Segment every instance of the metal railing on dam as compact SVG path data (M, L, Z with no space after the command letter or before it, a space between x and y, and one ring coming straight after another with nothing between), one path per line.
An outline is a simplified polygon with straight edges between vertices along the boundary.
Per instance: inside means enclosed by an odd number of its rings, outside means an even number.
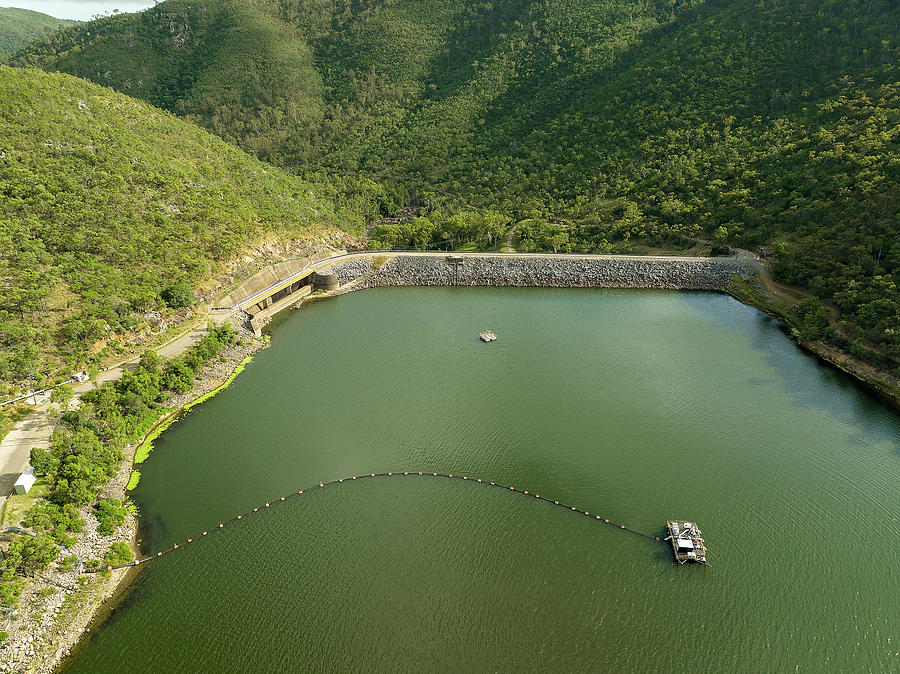
M370 473L318 483L310 488L299 490L265 503L260 506L222 522L210 529L202 531L198 536L188 538L181 543L177 543L152 555L124 564L101 566L80 571L87 574L137 566L160 558L185 546L199 541L215 532L242 521L252 515L268 511L273 507L290 499L299 497L325 488L365 479L384 478L402 479L410 477L420 477L450 479L458 480L477 485L492 487L533 499L565 510L577 515L586 516L597 522L655 541L661 541L660 537L641 532L620 523L613 522L602 516L529 491L498 483L464 475L419 471L406 471L404 472Z

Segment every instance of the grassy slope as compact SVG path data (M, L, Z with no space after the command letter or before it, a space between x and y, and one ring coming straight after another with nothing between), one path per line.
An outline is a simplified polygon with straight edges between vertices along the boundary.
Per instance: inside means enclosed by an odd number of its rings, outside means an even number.
M900 364L900 308L895 278L900 271L900 177L898 171L900 5L887 0L519 0L473 3L460 0L361 0L349 4L338 0L255 0L251 2L169 0L139 17L113 17L77 27L17 54L16 62L69 71L129 91L198 122L266 158L298 168L365 173L413 199L439 202L444 212L473 206L497 209L518 221L572 223L570 247L603 251L613 241L717 233L735 244L780 246L776 273L783 280L810 288L833 308L836 330L825 336L893 370ZM236 25L246 26L256 50L241 46ZM288 68L295 77L272 76Z
M71 21L63 20L44 14L26 9L7 7L0 7L0 55L14 52L48 32L72 23Z
M246 149L266 157L283 143L286 131L321 115L321 80L312 63L312 53L292 28L243 2L212 0L200 3L189 0L172 0L142 13L111 16L76 26L64 33L50 36L42 43L28 47L16 56L15 65L36 65L73 74L113 88L199 122L229 141L242 140Z
M110 332L135 327L137 313L161 307L160 291L178 281L194 284L213 275L221 264L236 257L250 242L270 232L284 238L303 236L324 226L344 224L342 217L314 186L255 159L206 132L167 113L107 89L67 75L0 67L0 200L4 204L0 218L0 307L0 378L8 380L34 371L81 364L93 342Z

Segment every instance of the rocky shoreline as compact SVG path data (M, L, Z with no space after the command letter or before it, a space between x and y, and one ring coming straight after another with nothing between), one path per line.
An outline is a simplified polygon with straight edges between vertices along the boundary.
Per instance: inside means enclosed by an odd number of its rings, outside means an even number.
M77 568L63 573L55 563L51 568L38 574L21 595L17 608L4 627L9 636L0 647L0 672L25 672L37 674L51 674L95 625L99 624L98 615L127 585L137 572L132 568L80 576ZM168 405L177 409L220 387L245 358L266 346L268 340L256 338L235 320L232 325L238 330L241 343L224 351L202 371L200 378L190 392L169 398ZM138 519L130 516L109 536L102 536L97 531L98 523L88 505L79 513L85 522L84 531L76 535L76 543L60 556L76 555L80 560L101 559L112 543L119 541L129 541L137 557L139 543L137 539ZM125 498L127 485L131 474L137 444L125 448L125 459L117 474L105 488L100 498Z

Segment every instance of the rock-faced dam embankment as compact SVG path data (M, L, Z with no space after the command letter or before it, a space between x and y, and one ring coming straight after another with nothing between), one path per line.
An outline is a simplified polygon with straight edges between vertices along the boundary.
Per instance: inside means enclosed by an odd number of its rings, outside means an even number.
M455 255L380 255L374 253L337 263L328 270L336 275L341 288L346 291L385 286L484 286L630 288L725 291L730 287L735 273L746 278L753 274L749 258L698 258L599 256Z

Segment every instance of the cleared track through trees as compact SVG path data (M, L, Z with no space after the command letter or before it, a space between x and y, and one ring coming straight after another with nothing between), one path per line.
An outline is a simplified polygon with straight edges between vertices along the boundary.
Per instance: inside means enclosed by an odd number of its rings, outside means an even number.
M298 490L220 523L214 528L203 531L199 536L188 538L182 543L177 543L166 549L147 557L123 564L85 569L81 573L95 573L137 566L158 559L187 545L198 541L204 537L255 514L266 511L282 502L328 487L365 479L382 478L427 477L433 478L454 479L500 489L550 504L580 515L589 517L598 522L656 541L661 541L659 537L650 535L630 528L623 524L610 521L609 519L534 493L514 487L463 475L418 471L372 473L343 478L319 483L311 488Z

